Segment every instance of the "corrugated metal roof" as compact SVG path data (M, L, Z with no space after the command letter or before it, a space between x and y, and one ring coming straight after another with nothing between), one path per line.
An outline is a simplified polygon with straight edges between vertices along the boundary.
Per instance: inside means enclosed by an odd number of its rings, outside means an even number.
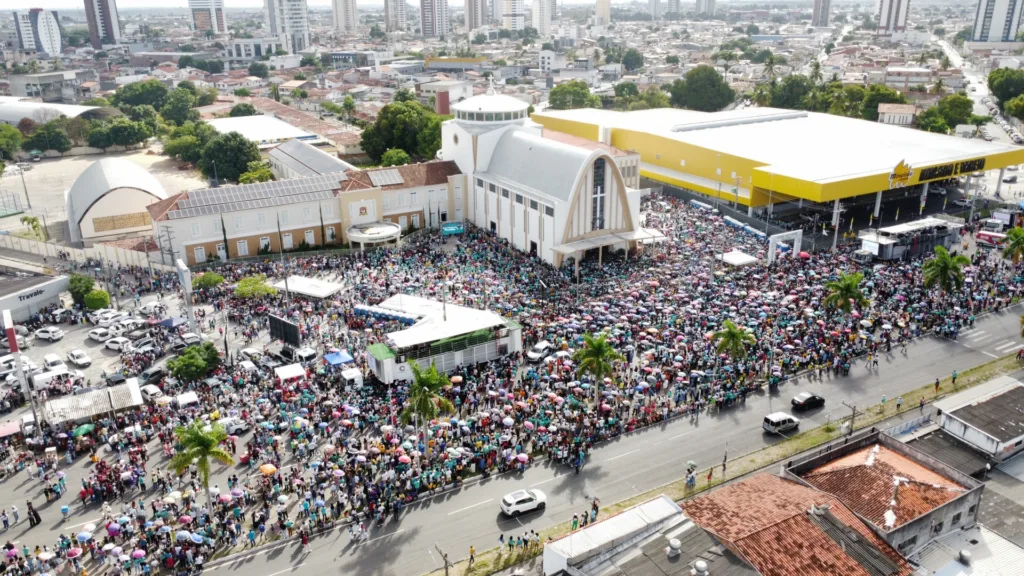
M1002 376L938 401L934 403L935 408L942 412L948 412L991 396L1016 386L1022 386L1021 382L1008 376Z
M967 530L959 530L933 540L910 560L934 576L1020 576L1024 563L1024 548L979 525ZM959 555L962 550L968 551L971 555L969 564L959 562Z
M43 419L53 425L87 419L100 415L108 415L111 411L116 412L144 404L137 380L132 378L125 384L119 385L75 395L66 396L47 401L43 408Z
M622 538L639 532L676 514L682 514L682 509L668 497L661 495L653 499L591 525L553 542L547 543L546 547L567 558L569 564L580 562Z

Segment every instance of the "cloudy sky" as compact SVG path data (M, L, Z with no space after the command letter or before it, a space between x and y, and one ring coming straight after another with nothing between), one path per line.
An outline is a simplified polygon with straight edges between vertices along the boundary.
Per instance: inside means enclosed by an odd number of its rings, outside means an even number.
M79 10L83 9L84 4L83 0L0 0L0 4L5 9L16 9L41 8L56 10L68 9ZM187 0L117 0L118 8L154 8L169 7L182 8L187 7ZM262 0L225 0L226 7L233 8L262 7ZM309 5L315 7L330 7L330 0L308 0ZM366 4L375 4L382 3L382 0L371 1L367 0Z

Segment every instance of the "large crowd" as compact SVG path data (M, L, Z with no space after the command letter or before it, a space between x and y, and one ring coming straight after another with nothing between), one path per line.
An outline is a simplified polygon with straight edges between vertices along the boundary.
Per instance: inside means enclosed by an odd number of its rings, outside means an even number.
M579 471L594 443L673 417L725 410L766 387L772 389L804 369L815 377L843 377L858 357L868 357L868 370L879 370L877 360L921 334L935 332L953 337L982 311L1000 309L1021 293L1021 267L982 252L974 255L964 288L950 293L924 287L921 259L861 267L845 253L784 254L771 265L764 264L765 241L735 233L717 215L669 197L645 203L646 226L662 230L669 240L631 253L584 260L577 279L572 264L556 270L473 228L457 240L419 234L399 248L346 256L313 256L220 265L225 284L192 294L196 308L209 311L209 325L250 343L266 336L270 314L289 317L299 325L303 339L321 355L336 349L347 349L366 378L363 386L348 386L337 368L320 359L305 364L305 374L283 381L267 366L243 367L235 349L209 377L193 383L167 379L161 384L169 398L191 390L199 396L196 403L157 402L85 425L44 425L44 445L57 447L60 457L26 452L8 462L8 473L24 471L41 481L46 495L71 507L74 492L82 506L102 509L103 521L41 549L8 547L8 569L45 572L62 561L76 567L87 556L120 573L198 567L219 546L256 544L280 534L299 534L304 542L321 528L348 519L353 539L365 538L367 527L446 487L457 487L470 475L521 470L536 459L549 459ZM547 340L555 350L578 351L586 334L604 332L626 360L615 364L613 376L598 382L577 372L570 354L530 364L519 352L491 362L456 368L441 393L454 409L427 423L402 420L409 383L382 383L371 377L366 347L383 341L395 325L355 314L355 305L378 302L399 292L441 299L441 286L452 303L497 310L521 323L526 347ZM252 432L224 441L240 466L229 468L226 483L214 482L208 502L194 465L180 477L169 473L167 461L179 448L173 431L181 425L228 416L249 423ZM276 278L291 274L331 279L346 286L338 296L323 301L283 294L237 299L229 286L254 273ZM848 313L825 306L826 283L854 270L866 274L862 287L872 304ZM744 358L720 353L714 335L728 319L755 338ZM117 271L115 285L129 296L154 290L142 269ZM78 457L97 462L80 486L66 487L61 468ZM762 258L757 265L729 268L715 257L734 248ZM160 353L139 358L126 351L121 367L130 376L159 359ZM178 330L154 326L161 351L176 339ZM159 278L164 293L178 289L173 277Z

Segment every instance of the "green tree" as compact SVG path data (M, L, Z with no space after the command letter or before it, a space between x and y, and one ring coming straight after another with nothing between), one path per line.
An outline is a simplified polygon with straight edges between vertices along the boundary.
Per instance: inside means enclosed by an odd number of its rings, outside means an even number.
M804 109L808 95L814 90L815 86L812 80L805 76L795 74L787 76L780 82L776 82L771 89L771 105L776 108L797 109Z
M769 53L765 58L763 62L764 70L765 75L771 80L774 80L776 78L777 70L777 61L776 57L773 53Z
M251 96L251 91L245 87L234 90L233 95L240 97L246 97Z
M159 126L159 116L155 108L150 105L140 105L129 108L128 116L132 121L141 122L148 126L152 134L156 134Z
M201 484L206 495L206 510L213 510L213 503L210 488L211 465L214 460L226 466L234 464L233 456L220 446L227 438L227 434L222 425L215 423L209 426L203 420L193 420L187 427L180 426L174 430L179 449L168 465L178 476L183 476L190 467L195 464Z
M410 161L410 157L404 150L398 149L388 149L383 155L381 159L381 166L399 166L408 164Z
M855 306L862 308L869 304L869 300L860 289L860 285L863 279L863 273L842 274L835 280L826 283L825 287L826 293L823 304L829 308L841 310L845 313L850 313Z
M111 103L108 99L101 97L96 97L88 99L82 102L81 105L86 106L111 107Z
M1024 93L1024 70L1011 69L1007 68L998 68L990 72L987 79L987 84L989 89L1000 105L1002 105Z
M892 89L880 84L873 84L867 88L861 107L861 114L863 119L875 122L878 120L878 105L884 103L897 103L901 104L906 103L906 99L903 95Z
M392 101L397 102L407 102L416 101L416 96L414 92L407 88L401 88L393 94Z
M256 143L248 140L238 132L229 132L213 139L204 146L199 166L204 175L208 177L215 177L232 181L237 181L241 174L247 171L249 163L260 160L260 154Z
M385 38L386 34L378 25L374 24L371 28L369 34L371 39L378 39Z
M94 289L85 295L84 300L85 307L91 310L97 310L107 308L110 304L110 295L104 290Z
M411 157L417 154L421 147L419 133L434 114L414 100L409 102L393 102L381 109L375 121L363 131L361 142L363 151L375 162L379 163L384 153L388 150L394 148L403 150Z
M722 324L722 328L713 334L713 339L717 342L716 347L718 354L726 354L735 361L745 358L747 354L747 347L756 345L756 339L753 334L748 333L745 329L739 327L730 320L725 320Z
M176 125L180 125L187 121L196 121L200 118L198 112L194 110L196 99L188 90L179 88L175 90L168 96L164 105L160 110L161 116L168 122Z
M751 24L747 26L745 31L747 35L756 35L760 33L760 31L759 27L755 24Z
M112 97L112 103L119 106L128 106L149 105L158 110L162 108L170 91L166 85L155 79L132 83L120 86Z
M260 182L264 182L274 180L273 174L269 167L268 163L260 161L248 163L246 172L239 176L239 184L248 184Z
M552 109L559 110L563 110L581 108L599 108L601 105L600 98L590 92L590 89L586 82L577 79L560 84L552 89L549 94L549 105Z
M193 287L199 289L209 289L217 286L224 282L224 277L214 272L205 272L196 278L193 283Z
M76 274L71 274L69 278L69 292L71 293L74 303L81 306L85 306L85 297L93 290L94 280L88 276Z
M346 117L350 118L354 113L356 109L354 98L350 95L346 95L343 101L341 106L345 113Z
M670 103L674 107L710 112L721 110L735 100L735 93L725 80L713 67L706 65L700 65L689 71L683 80L676 80L670 87Z
M584 334L584 340L582 346L572 355L577 368L576 372L577 376L585 374L591 376L599 393L604 383L604 378L610 378L614 384L615 379L614 362L619 361L625 361L624 357L614 349L611 343L607 341L607 333L602 333L596 337L592 334Z
M303 89L294 89L290 94L291 97L297 99L304 99L308 98L308 92Z
M23 139L22 133L15 127L8 124L0 123L0 158L9 160L14 158L14 154L20 149Z
M260 274L253 276L249 276L241 279L237 284L234 291L234 296L240 298L253 298L276 295L278 290L267 283L265 275Z
M639 90L633 82L624 81L619 83L614 86L615 98L631 98L639 96Z
M255 108L252 104L246 103L240 103L232 107L229 114L230 117L252 116L258 114Z
M454 410L454 406L449 400L441 395L442 388L449 384L448 376L439 372L433 362L424 370L415 359L408 362L413 374L413 381L409 388L405 404L400 415L401 421L407 425L417 422L422 430L426 447L425 452L426 457L429 461L431 454L431 447L429 431L430 422L445 414L451 414Z
M307 76L304 74L300 72L293 75L293 80L307 80Z
M42 225L40 222L38 217L25 215L20 217L20 221L37 239L44 240L44 235L42 229Z
M190 55L184 55L179 58L177 65L178 69L182 69L190 67L194 67L195 62L195 58Z
M265 79L269 77L269 70L268 66L264 63L260 62L252 62L248 67L248 71L249 75Z
M925 286L929 288L936 286L940 287L943 293L950 293L954 288L960 289L964 283L965 275L963 268L970 265L970 259L962 254L953 256L942 246L936 246L934 250L935 255L922 265Z
M36 150L36 149L45 151L52 150L62 153L69 151L74 145L68 136L64 127L63 119L58 119L37 126L32 134L22 142L22 149L26 151Z
M219 94L216 88L210 87L199 91L196 100L195 106L198 107L207 106L212 104L217 101Z
M473 45L474 44L482 44L486 42L487 40L487 36L482 33L477 33L472 40Z
M300 63L300 67L315 67L320 64L319 60L314 56L310 55L306 55L301 58Z
M1020 120L1024 120L1024 93L1007 101L1003 102L1004 111L1008 114Z
M111 120L106 126L109 140L111 144L128 147L142 143L152 137L153 133L145 123L133 121L127 118L122 117Z
M816 59L811 64L809 76L810 79L813 84L821 84L823 77L822 72L821 65L820 61Z
M634 71L643 67L644 63L644 55L634 48L629 48L624 53L622 59L623 67L628 71Z
M755 88L751 96L751 100L757 107L765 107L771 105L771 93L767 87L763 85L757 85Z
M949 126L939 110L937 106L933 106L918 115L916 121L917 127L921 130L936 133L949 134Z
M173 158L194 164L201 160L203 147L197 138L191 135L186 135L178 138L168 140L164 145L164 153Z
M972 114L968 119L967 123L975 127L975 131L974 136L976 137L980 131L981 128L987 124L992 121L992 117L985 115L978 115Z
M279 86L276 84L271 84L270 89L270 95L275 101L280 102L281 97L280 96Z
M1020 262L1022 256L1024 256L1024 230L1019 225L1007 231L1007 236L1005 245L1002 253L1004 258L1011 259L1015 264Z
M675 55L670 55L665 58L666 64L673 65L678 65L680 64L680 60L679 56Z
M934 94L944 94L946 90L946 84L944 79L938 78L931 88L931 92Z
M440 116L435 114L431 114L425 117L417 136L417 152L420 157L428 161L436 158L437 152L441 147L442 123L452 116Z

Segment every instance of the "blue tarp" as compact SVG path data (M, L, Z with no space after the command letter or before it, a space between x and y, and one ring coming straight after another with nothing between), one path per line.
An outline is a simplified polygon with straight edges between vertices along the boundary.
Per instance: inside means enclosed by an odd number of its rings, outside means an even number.
M160 325L165 326L171 328L175 328L187 322L184 318L168 318L160 322Z
M341 349L341 351L328 354L323 357L329 365L336 366L349 363L354 362L353 357L346 351Z

